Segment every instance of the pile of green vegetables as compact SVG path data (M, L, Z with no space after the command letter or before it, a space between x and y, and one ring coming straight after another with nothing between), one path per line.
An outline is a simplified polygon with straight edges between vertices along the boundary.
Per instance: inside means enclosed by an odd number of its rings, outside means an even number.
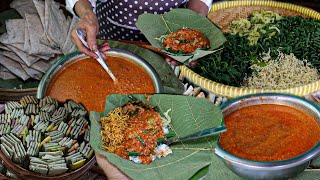
M258 59L264 52L269 52L272 58L276 59L280 52L287 54L293 53L295 57L301 60L305 60L318 70L320 69L320 22L315 20L298 16L292 17L288 16L282 17L269 13L257 13L255 12L249 16L247 20L240 20L231 24L230 32L224 34L228 41L223 46L223 50L199 59L197 66L192 68L192 70L204 77L220 83L232 86L241 86L244 79L253 73L249 67L253 64L264 66ZM256 18L257 16L262 18Z

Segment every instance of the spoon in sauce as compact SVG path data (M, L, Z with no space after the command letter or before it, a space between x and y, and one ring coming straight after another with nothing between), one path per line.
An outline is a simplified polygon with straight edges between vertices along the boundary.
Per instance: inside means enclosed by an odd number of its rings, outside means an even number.
M94 53L98 55L98 58L96 59L99 63L105 70L109 75L113 81L116 81L116 79L114 75L107 64L106 63L99 50L94 50ZM76 32L79 38L83 44L84 45L88 48L89 48L89 47L86 41L87 37L87 36L86 32L82 29L77 27Z

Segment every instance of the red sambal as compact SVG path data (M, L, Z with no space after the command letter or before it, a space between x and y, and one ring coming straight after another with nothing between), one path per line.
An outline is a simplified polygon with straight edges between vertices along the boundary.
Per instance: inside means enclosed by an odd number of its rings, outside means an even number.
M117 108L113 111L108 114L107 117L101 119L102 125L103 146L102 149L112 152L116 154L125 159L129 159L129 156L138 156L142 164L148 164L152 162L153 155L156 155L156 151L157 143L159 139L165 139L164 130L163 132L162 125L163 127L161 116L153 107L146 103L141 101L134 101ZM114 121L111 117L116 117L123 120L118 120ZM112 125L115 123L120 124L125 124L119 128L117 125ZM120 111L116 112L116 111L120 107ZM112 115L117 114L117 117ZM123 117L129 117L127 118L120 118Z
M232 113L225 118L225 123L228 130L220 136L219 144L224 150L236 156L250 160L263 161L277 161L292 158L308 151L318 143L320 139L320 128L316 121L309 115L301 111L291 107L281 105L269 104L265 104L263 105L256 105L240 109Z

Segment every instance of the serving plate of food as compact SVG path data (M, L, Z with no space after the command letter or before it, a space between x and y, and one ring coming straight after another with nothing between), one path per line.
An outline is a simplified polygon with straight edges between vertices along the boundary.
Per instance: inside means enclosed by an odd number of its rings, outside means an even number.
M290 178L298 176L312 177L312 173L306 172L301 174L320 153L319 138L319 124L320 114L319 107L302 98L295 96L283 94L258 94L241 97L225 103L219 108L210 103L207 99L184 96L159 94L147 96L143 95L120 95L114 94L107 97L106 104L104 112L92 112L89 117L92 125L91 134L91 146L96 152L107 157L108 161L113 164L129 177L135 179L147 178L161 179L165 177L169 179L181 178L186 179L197 179L204 176L209 179L220 177L226 179L237 179L241 177L259 179L270 177L277 178ZM180 141L176 144L165 145L164 142L172 137L180 138L208 128L225 124L227 130L220 135L214 135L200 139L187 141ZM302 116L306 117L303 121L299 120Z
M193 177L200 170L210 165L217 136L206 137L201 139L180 142L167 146L162 140L173 136L182 137L192 134L199 131L220 125L222 121L222 114L218 107L210 103L207 99L201 98L196 98L185 96L158 94L147 96L134 94L130 96L126 95L113 94L107 97L104 112L92 112L90 115L90 120L92 124L91 138L91 144L95 151L100 154L106 156L109 162L115 165L123 172L131 178L136 179L152 178L156 179L171 178L188 179ZM112 121L123 122L116 124Z
M219 51L219 48L226 40L221 31L206 17L188 9L174 9L164 15L152 14L144 14L140 15L136 23L137 28L143 33L151 45L172 58L182 63L189 64L189 63L209 54Z
M222 30L227 40L222 46L223 50L217 52L198 59L197 66L190 68L186 66L181 66L181 76L185 77L196 84L215 94L231 98L254 93L271 92L288 93L300 96L306 95L316 91L320 88L319 83L319 40L320 14L313 10L288 3L263 1L234 1L228 2L215 3L207 17Z

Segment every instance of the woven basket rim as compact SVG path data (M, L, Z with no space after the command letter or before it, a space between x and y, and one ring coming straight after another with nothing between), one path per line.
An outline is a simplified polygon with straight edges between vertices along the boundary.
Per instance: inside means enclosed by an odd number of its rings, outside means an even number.
M239 87L226 85L221 83L215 82L211 80L201 76L190 69L186 66L182 66L181 71L182 75L189 79L196 84L197 84L211 92L218 95L229 97L236 97L249 94L262 93L270 92L279 93L285 93L292 94L300 96L304 96L316 91L320 88L320 80L304 85L295 87L287 88L268 89L248 88ZM297 12L307 16L316 20L320 20L320 13L312 9L293 4L282 2L271 1L251 0L246 0L244 1L229 1L214 3L211 8L210 13L221 10L236 7L260 6L261 7L270 7L289 10Z
M242 6L261 6L277 8L285 9L295 11L308 16L313 19L320 20L320 13L313 9L306 7L301 6L294 4L283 2L279 2L271 0L237 0L233 1L225 1L214 3L211 8L209 13L224 9Z

